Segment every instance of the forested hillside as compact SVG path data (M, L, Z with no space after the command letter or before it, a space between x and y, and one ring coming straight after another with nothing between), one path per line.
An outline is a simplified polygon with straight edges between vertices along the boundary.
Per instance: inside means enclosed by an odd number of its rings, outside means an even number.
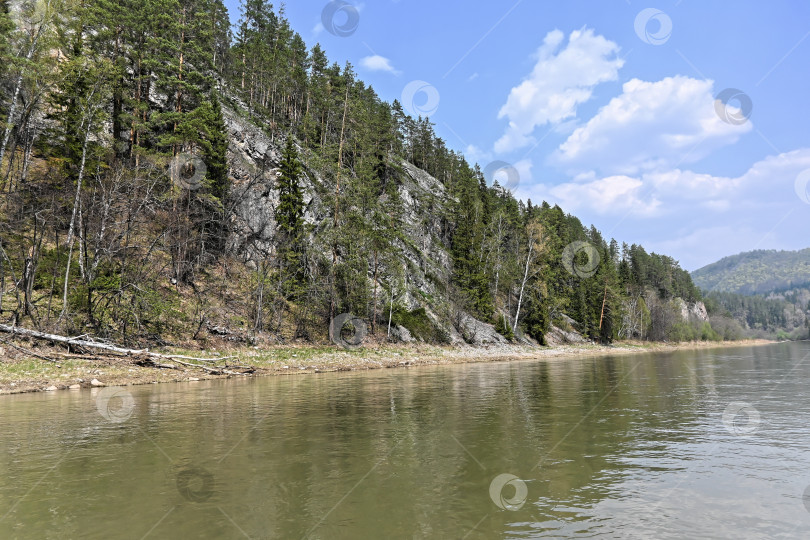
M810 287L810 248L797 251L758 250L730 256L692 272L692 279L702 290L746 294L762 294L802 287Z
M710 314L725 315L738 321L745 330L745 335L751 337L776 339L807 339L810 335L810 288L798 288L767 295L743 295L738 293L718 292L708 292L705 296L705 304Z
M482 171L436 136L429 118L410 118L397 101L388 104L356 76L351 64L330 63L320 45L308 47L279 10L262 0L244 0L234 36L222 0L0 0L0 118L0 304L3 322L75 335L90 334L125 343L189 342L222 335L239 342L306 340L323 342L336 315L349 312L367 321L373 337L481 344L488 328L498 341L523 339L544 343L552 324L603 342L621 338L664 339L728 339L683 306L700 301L700 292L674 259L609 239L556 206L519 201L499 185L487 185Z
M730 256L692 272L693 281L703 290L706 297L706 306L710 314L723 314L739 322L747 336L767 338L794 339L807 338L810 332L810 248L798 251L759 250Z

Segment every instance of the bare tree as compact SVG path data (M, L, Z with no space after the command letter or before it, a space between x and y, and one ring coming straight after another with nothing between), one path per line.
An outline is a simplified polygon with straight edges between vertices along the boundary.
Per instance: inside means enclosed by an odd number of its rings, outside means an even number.
M530 269L535 259L545 248L545 234L541 223L534 221L527 226L527 231L528 235L527 242L527 251L523 278L521 284L516 311L513 324L513 332L517 332L517 326L519 321L521 306L524 295L525 288L530 275Z
M15 126L14 122L17 114L17 110L20 94L22 90L24 78L28 64L30 64L37 51L40 40L47 31L53 15L51 8L52 0L46 0L40 11L38 21L31 24L30 35L30 42L24 58L24 62L18 68L18 74L16 79L8 112L7 119L3 135L2 143L0 143L0 166L5 156L11 133Z

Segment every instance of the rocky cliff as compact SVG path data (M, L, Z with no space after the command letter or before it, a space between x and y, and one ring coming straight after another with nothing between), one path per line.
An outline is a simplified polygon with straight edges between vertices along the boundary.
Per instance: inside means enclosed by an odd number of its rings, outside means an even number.
M440 212L450 201L444 185L434 177L406 161L396 163L398 192L403 211L401 228L405 238L395 241L399 261L405 265L405 292L397 295L397 301L411 311L422 307L434 323L445 331L451 343L482 345L507 343L506 339L495 331L494 327L447 303L447 290L450 286L451 258L441 238ZM250 121L231 108L223 107L223 113L230 140L228 158L233 185L234 204L230 218L231 230L227 244L230 252L245 260L251 268L273 253L273 239L276 232L275 210L279 203L276 185L281 157L281 141L274 140ZM318 238L328 214L324 204L324 184L317 171L305 167L300 183L304 193L305 212L304 219L310 230L310 244L326 253L329 247L318 243ZM405 342L413 339L407 329L394 328L394 336ZM304 149L297 148L302 156L308 155Z
M442 225L437 216L444 215L452 201L444 185L425 171L405 161L393 162L401 208L403 237L395 241L398 262L405 267L404 291L397 293L397 303L411 310L422 308L433 323L442 329L452 344L491 345L508 343L507 339L496 332L494 326L478 319L446 301L451 283L451 257L442 238ZM230 217L231 229L227 244L230 252L242 259L253 269L262 260L273 255L273 239L276 233L275 210L279 203L276 183L279 173L282 140L273 138L232 108L222 107L230 142L228 156L231 176L234 182L232 189L234 204ZM327 255L329 247L321 242L321 234L327 226L329 213L324 201L330 195L318 171L305 167L300 183L304 193L305 212L304 219L310 230L310 245ZM560 328L552 326L547 337L549 344L580 343L588 341L577 331L578 323L564 316L569 323ZM688 304L678 297L674 306L685 321L709 321L703 302ZM394 338L406 342L415 339L407 329L395 326L392 333ZM299 153L308 161L307 151L299 147ZM382 267L381 274L390 274L393 269ZM533 343L532 339L521 337L522 342Z
M692 321L709 322L709 317L705 305L702 301L690 304L689 304L680 298L676 298L675 301L682 318L686 321Z

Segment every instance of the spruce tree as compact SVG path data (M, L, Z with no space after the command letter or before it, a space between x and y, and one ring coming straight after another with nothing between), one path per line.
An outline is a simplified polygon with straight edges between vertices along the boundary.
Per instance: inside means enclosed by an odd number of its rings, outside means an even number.
M278 181L279 203L275 213L278 233L277 240L277 245L279 280L284 284L280 288L286 297L294 297L299 294L304 283L305 277L305 270L302 265L305 261L304 222L303 218L304 210L303 194L299 184L302 169L292 136L288 136L282 156Z
M11 51L11 33L14 28L14 24L10 17L9 12L8 0L0 0L0 77L4 74L8 64L9 55Z
M194 124L198 129L198 136L197 141L202 148L202 154L206 165L208 183L212 195L222 202L226 197L229 187L227 159L228 135L219 101L216 96L212 95L209 101L203 102L196 112L196 116L199 122Z
M453 257L453 278L471 311L476 315L487 321L492 319L494 308L489 277L482 256L482 246L484 242L483 204L481 200L479 182L468 168L468 174L460 179L458 202L455 206L454 213L455 230L452 237L451 250Z

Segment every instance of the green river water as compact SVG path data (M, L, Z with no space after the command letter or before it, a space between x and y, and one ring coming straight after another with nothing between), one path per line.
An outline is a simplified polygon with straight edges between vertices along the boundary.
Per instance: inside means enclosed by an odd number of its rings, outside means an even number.
M604 537L613 538L809 538L810 529L810 343L801 343L609 357L479 364L77 390L0 397L0 538L172 538L311 538L315 539Z

